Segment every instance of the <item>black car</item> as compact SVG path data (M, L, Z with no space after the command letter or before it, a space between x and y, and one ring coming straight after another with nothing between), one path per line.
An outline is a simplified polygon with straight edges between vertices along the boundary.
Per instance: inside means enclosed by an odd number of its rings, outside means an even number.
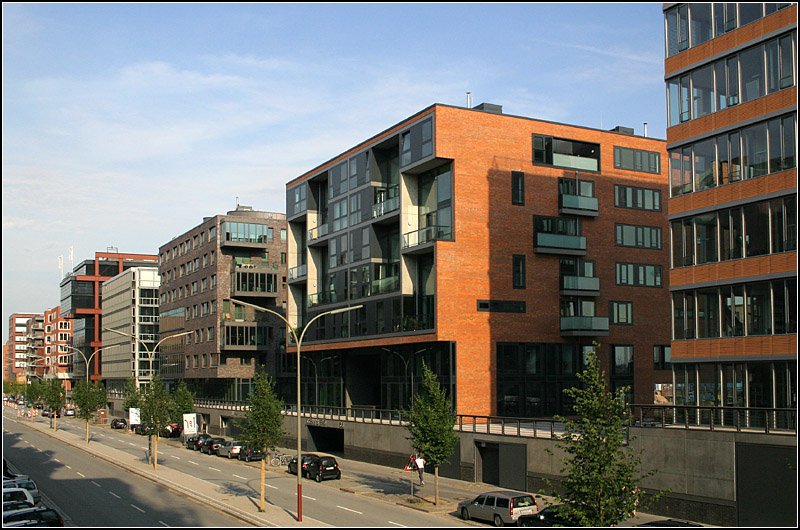
M226 440L220 437L210 437L205 439L200 447L200 451L210 455L215 454L220 445Z
M212 436L204 432L199 434L193 435L188 438L186 443L188 448L194 450L200 450L202 443L207 439Z
M127 422L125 419L121 418L115 418L110 422L110 427L113 429L125 429L127 426Z
M3 520L3 525L19 526L13 523L20 523L24 521L31 521L30 526L49 526L64 527L64 522L60 515L52 508L36 508L17 510L12 512L4 513Z
M559 514L559 505L553 505L543 509L536 514L530 515L521 515L517 521L517 526L534 527L569 527L582 526L574 522Z
M320 455L313 453L309 453L305 454L302 454L302 476L308 477L307 467L310 460L314 459L319 457ZM293 474L297 474L297 458L295 455L290 461L288 465L288 469L289 473Z
M257 449L251 447L243 446L238 455L238 459L246 462L250 462L252 460L262 460L264 457L263 452Z
M306 476L320 482L324 479L341 479L341 471L335 458L331 456L322 456L313 458L307 463L306 472Z

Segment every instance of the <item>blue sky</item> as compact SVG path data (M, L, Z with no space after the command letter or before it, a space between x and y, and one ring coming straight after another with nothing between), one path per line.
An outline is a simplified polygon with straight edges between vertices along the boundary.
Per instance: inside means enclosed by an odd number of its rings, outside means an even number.
M474 103L502 104L504 113L605 129L624 124L642 135L643 122L648 122L648 136L666 138L662 4L453 4L75 4L3 3L2 318L14 312L39 312L60 304L58 256L69 270L68 248L73 247L74 265L112 246L123 252L157 253L159 246L200 223L205 216L223 214L239 203L259 210L285 212L285 182L434 103L464 106L468 90Z

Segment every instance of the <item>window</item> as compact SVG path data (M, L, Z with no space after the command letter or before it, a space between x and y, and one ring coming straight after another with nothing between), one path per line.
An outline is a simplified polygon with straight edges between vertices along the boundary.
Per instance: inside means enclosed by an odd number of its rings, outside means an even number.
M743 206L744 220L744 230L745 256L749 257L769 254L769 202L761 202Z
M616 302L612 301L610 311L612 324L625 325L633 324L632 315L632 302Z
M659 370L671 370L671 346L665 345L655 345L653 349L654 369Z
M742 178L748 179L766 175L768 172L767 141L766 124L763 122L742 130L742 164L743 174Z
M526 259L525 255L513 255L513 289L524 289L526 286Z
M411 161L411 136L410 132L406 132L401 135L401 159L400 164L403 166L408 165Z
M762 96L765 94L764 71L764 50L762 46L757 46L743 51L739 55L739 64L741 71L742 95L742 102L750 101Z
M661 211L661 193L657 190L620 185L615 185L615 207L638 209L653 211Z
M633 364L634 360L633 353L633 346L625 345L626 346L614 345L612 348L612 375L627 375L625 376L633 375Z
M715 146L716 142L714 137L705 141L699 142L693 146L694 164L693 163L694 181L694 191L699 191L715 187L717 182L716 174Z
M692 119L696 119L712 113L714 110L714 72L713 65L710 64L702 68L693 71L691 75L692 91Z
M620 224L616 224L616 244L622 246L653 249L661 249L662 245L661 228Z
M709 214L702 215L694 218L696 247L695 248L695 263L698 264L708 263L717 261L717 216L714 212Z
M693 47L713 39L712 22L712 3L689 3L690 20L691 24L690 28L691 46Z
M432 121L428 120L422 123L422 158L432 155L433 151L433 144Z
M516 313L526 313L526 303L522 301L484 300L477 300L477 310L483 312L493 312Z
M625 263L616 263L616 285L660 287L662 284L662 267L659 265L633 264Z
M597 144L566 139L555 138L547 136L533 135L533 155L534 163L581 170L598 171L600 166L600 146Z
M524 188L524 173L517 171L512 171L511 175L512 177L512 204L519 205L525 205Z
M646 172L656 174L660 174L660 153L643 150L614 146L614 168L621 169Z

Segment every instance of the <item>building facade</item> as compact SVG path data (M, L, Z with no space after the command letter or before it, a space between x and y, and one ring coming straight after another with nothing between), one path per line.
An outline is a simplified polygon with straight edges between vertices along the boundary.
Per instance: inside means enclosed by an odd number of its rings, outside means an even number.
M12 313L9 318L9 338L7 343L6 362L6 375L9 381L26 382L26 378L28 361L28 349L27 326L28 320L36 316L36 313Z
M151 266L157 264L158 257L154 255L111 252L96 252L93 260L86 260L75 267L60 283L61 295L60 309L62 318L70 319L73 324L73 347L82 353L69 349L73 356L73 382L86 378L86 360L89 362L89 378L97 384L102 378L101 370L102 362L102 321L101 287L102 283L132 267Z
M69 348L72 344L72 320L61 318L60 305L44 311L44 352L46 369L44 375L45 379L60 379L67 396L71 395L72 385L71 387L73 355Z
M666 36L665 76L668 106L667 148L669 153L670 196L668 201L671 230L672 359L677 404L726 408L714 421L732 422L735 407L796 408L797 378L797 199L797 4L777 3L691 4L664 4ZM763 415L750 414L746 421L763 421Z
M625 127L604 131L502 114L500 106L485 103L470 109L435 104L288 183L287 200L289 275L288 317L300 331L308 325L301 351L302 403L310 405L396 409L406 407L421 378L423 362L435 372L461 414L535 417L572 412L563 390L575 385L587 350L597 340L604 371L613 387L631 386L631 400L652 404L655 385L670 383L669 299L665 275L669 262L667 244L665 141L638 136ZM296 354L290 348L282 363L293 372ZM319 316L330 311L356 306L356 310Z
M34 378L39 379L43 379L47 367L46 363L44 343L44 314L38 314L29 318L26 324L26 342L27 350L26 373L26 380L30 381Z
M103 320L102 341L104 348L102 363L102 373L107 390L113 393L122 393L127 380L133 380L139 390L144 390L158 371L159 361L156 349L158 344L159 320L159 296L160 278L157 267L133 267L114 277L102 284L102 308Z
M177 333L192 331L183 342L177 340L160 348L162 354L161 377L172 385L184 379L199 397L241 400L248 396L252 378L258 369L274 375L276 371L276 356L285 349L285 323L266 312L245 314L241 307L231 307L230 298L236 298L284 314L286 294L286 223L284 214L258 211L246 206L237 206L236 210L204 219L202 223L160 247L160 336L164 337Z

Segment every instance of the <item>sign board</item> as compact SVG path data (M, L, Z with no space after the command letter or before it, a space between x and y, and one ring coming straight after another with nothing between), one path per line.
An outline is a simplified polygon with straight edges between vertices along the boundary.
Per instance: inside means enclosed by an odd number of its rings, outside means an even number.
M198 433L199 419L200 414L192 413L183 414L183 435L192 435Z
M141 423L140 416L140 408L129 408L129 426L137 425Z
M410 455L409 460L403 470L405 472L411 471L415 471L418 469L414 455Z

